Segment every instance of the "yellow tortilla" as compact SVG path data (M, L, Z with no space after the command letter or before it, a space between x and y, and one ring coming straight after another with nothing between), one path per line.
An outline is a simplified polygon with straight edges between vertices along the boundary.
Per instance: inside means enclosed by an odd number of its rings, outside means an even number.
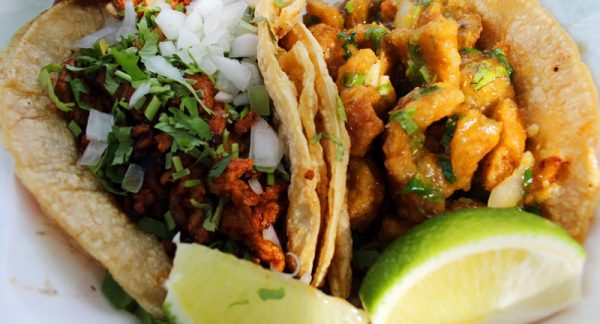
M63 1L37 18L28 29L14 39L5 60L6 68L3 72L3 84L1 96L3 107L0 111L0 120L6 146L14 157L17 176L34 196L44 211L80 249L86 252L106 268L120 285L148 311L157 316L162 316L162 304L165 294L162 282L167 277L171 265L160 243L154 238L137 229L117 207L109 196L86 168L78 165L79 156L72 136L67 129L64 119L38 85L38 73L45 65L66 60L71 54L71 45L80 38L99 29L103 23L103 11L100 6L86 5L72 1Z
M508 57L514 72L513 82L517 93L517 101L527 125L539 125L539 133L529 140L529 147L537 161L552 156L558 156L569 164L566 174L559 178L550 198L542 205L545 216L567 229L572 236L580 241L584 241L598 201L599 183L598 165L594 151L600 141L600 116L597 93L589 71L581 59L577 46L560 24L534 0L473 0L468 2L482 17L484 25L481 40L488 46L499 42L508 46Z
M297 255L301 263L299 272L299 276L311 276L316 251L319 230L321 223L320 218L321 208L316 189L317 183L317 177L310 180L305 177L306 172L317 170L309 149L309 141L304 134L298 106L298 94L293 83L279 65L277 54L280 49L270 33L274 32L277 36L277 30L272 30L267 22L260 22L258 30L259 42L257 55L259 66L264 78L266 87L274 103L276 115L281 122L280 132L285 141L290 164L291 178L288 190L289 204L286 220L287 234L288 241L287 246L288 251ZM277 19L273 2L269 0L259 0L256 7L256 17L265 17L269 23Z

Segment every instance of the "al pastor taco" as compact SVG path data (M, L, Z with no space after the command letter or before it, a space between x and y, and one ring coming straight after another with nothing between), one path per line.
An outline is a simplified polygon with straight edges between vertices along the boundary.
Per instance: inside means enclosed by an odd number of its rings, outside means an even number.
M0 116L5 143L15 159L16 173L50 217L76 245L103 265L118 284L151 314L160 315L165 293L163 283L169 274L177 242L202 244L238 256L279 272L286 272L306 283L321 286L334 256L337 232L350 228L338 225L345 214L345 182L347 135L337 114L336 93L321 85L333 81L314 64L325 65L312 56L314 44L296 46L285 53L275 43L299 22L304 3L299 0L275 14L272 1L258 2L257 13L244 1L214 2L208 1L157 3L126 0L109 3L62 1L23 29L14 39L3 58L2 109Z

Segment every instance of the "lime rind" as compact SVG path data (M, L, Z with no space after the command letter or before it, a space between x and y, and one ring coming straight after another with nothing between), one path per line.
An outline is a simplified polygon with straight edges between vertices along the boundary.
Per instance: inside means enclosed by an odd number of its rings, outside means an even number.
M383 299L398 282L414 270L431 260L442 255L446 252L481 241L503 236L526 236L530 238L545 237L557 242L565 249L570 249L574 255L582 259L586 258L584 249L561 228L553 223L541 217L512 208L507 209L465 209L440 215L419 225L396 240L385 250L367 274L359 291L360 298L365 308L372 314L376 314Z

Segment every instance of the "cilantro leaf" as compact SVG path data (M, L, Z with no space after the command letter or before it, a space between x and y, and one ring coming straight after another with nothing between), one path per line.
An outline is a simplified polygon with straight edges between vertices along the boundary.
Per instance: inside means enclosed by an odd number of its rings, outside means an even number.
M113 126L112 131L119 143L117 148L115 152L115 155L112 161L112 165L120 165L126 163L129 159L132 153L133 149L133 141L131 138L131 133L132 127L123 127Z
M262 288L258 288L257 292L261 300L265 301L268 300L279 300L284 298L285 296L285 290L282 286L281 288L272 289Z
M50 77L50 73L60 73L62 70L62 66L55 64L49 64L42 69L39 74L38 79L40 86L48 95L51 100L59 110L66 112L70 111L75 105L74 103L65 103L61 102L59 98L55 94L53 85Z
M209 214L206 218L203 223L203 228L208 231L213 232L214 232L218 229L220 222L221 215L225 204L228 200L227 198L221 197L218 204L216 209L215 209L214 213Z
M147 74L143 72L137 64L140 58L138 55L128 53L125 51L120 51L113 47L111 51L114 57L117 62L130 77L134 80L143 80L148 78Z
M231 155L225 157L215 164L213 166L209 172L208 174L211 178L220 176L225 170L229 164L230 161L232 157Z
M341 99L339 95L338 94L336 103L337 105L337 112L340 119L344 122L348 121L347 120L347 117L345 112L345 108Z
M349 46L353 46L357 49L358 45L355 40L356 32L351 32L349 35L343 32L337 34L337 38L343 40L344 40L344 42L342 46L344 50L344 57L346 60L352 56L352 52Z
M367 39L370 39L374 47L377 54L378 54L381 48L381 43L382 39L388 32L388 31L385 27L378 25L374 26L370 26L366 29L366 33L365 35Z
M457 180L456 176L453 170L453 168L451 162L447 157L443 156L438 156L437 160L442 168L443 174L448 183L452 184L456 182Z
M330 134L322 132L318 132L311 140L311 144L313 144L313 145L317 143L322 139L326 139L332 142L337 146L337 151L336 158L339 162L340 161L342 160L345 153L345 148L343 144L340 139Z
M457 122L462 117L459 115L455 115L447 119L445 127L441 138L440 143L445 152L448 153L450 152L450 148L449 146L452 139L457 126Z
M401 109L397 110L390 115L389 122L394 121L398 122L408 135L412 135L413 134L420 129L412 117L416 112L415 108L410 108L406 109Z

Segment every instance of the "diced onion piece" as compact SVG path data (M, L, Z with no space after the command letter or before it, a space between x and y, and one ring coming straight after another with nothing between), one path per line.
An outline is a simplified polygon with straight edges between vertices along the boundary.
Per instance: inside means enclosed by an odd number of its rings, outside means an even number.
M248 95L251 109L258 114L262 116L268 116L270 113L270 105L268 93L264 85L253 85L248 88Z
M89 114L88 119L86 130L86 136L89 140L102 141L107 142L108 134L111 132L114 121L113 114L104 113L94 109L91 109Z
M376 88L379 84L380 82L381 66L380 62L376 63L370 67L366 74L364 84L368 86L374 87Z
M122 37L126 38L127 37L137 33L136 22L136 13L134 5L132 0L125 0L124 5L124 18L120 27L117 32L117 42Z
M77 42L75 43L75 47L80 48L92 48L99 40L103 38L110 44L114 41L114 35L118 29L114 27L105 27L89 35L82 38ZM111 37L106 37L110 35ZM108 40L111 39L111 42Z
M219 90L221 90L231 94L235 94L239 92L238 91L236 87L222 74L224 73L218 73L217 77L216 88Z
M171 241L175 244L177 244L177 245L181 243L181 233L179 230L173 237Z
M217 15L220 11L224 4L219 0L202 0L193 2L190 6L192 10L199 13L203 17L208 17L212 15Z
M181 72L167 61L164 57L160 56L155 56L147 59L145 63L147 70L151 72L156 73L164 77L181 82L184 82L184 80Z
M179 30L179 33L177 41L177 48L180 49L187 49L191 47L196 44L200 43L200 38L193 32L184 27Z
M534 164L534 158L530 151L526 151L523 156L518 167L510 176L506 178L491 191L488 202L488 207L495 208L504 208L515 207L522 199L524 194L523 181L524 175L527 169L531 168Z
M189 49L189 53L195 62L199 64L206 55L208 51L205 45L198 43L193 46Z
M224 50L222 46L218 44L212 44L207 46L207 50L209 55L214 56L224 56Z
M188 64L192 64L193 62L193 60L187 49L182 49L177 52L177 56L185 63Z
M251 75L250 71L245 67L241 65L239 61L223 57L216 56L212 56L211 58L217 67L218 70L238 89L242 91L246 90L249 84Z
M230 102L233 100L233 96L232 95L228 93L223 91L219 91L215 96L215 100L218 102Z
M156 17L155 21L158 26L168 39L175 39L179 36L179 31L185 22L185 14L181 12L175 10L169 9L163 9Z
M150 85L151 86L149 81L147 81L138 86L138 87L132 95L129 102L129 107L133 107L137 104L139 100L149 93L150 89Z
M248 182L249 187L251 188L254 193L259 194L263 194L264 192L263 188L261 184L257 178L251 178Z
M250 83L250 85L260 85L264 84L264 82L259 71L257 66L256 63L246 62L242 61L242 63L241 64L249 70L251 74Z
M284 151L284 143L280 139L277 134L263 118L257 117L251 129L250 156L253 160L255 165L258 166L272 168L277 167L283 157Z
M230 57L245 57L256 56L257 52L258 36L254 34L244 34L238 37L237 37L231 42L231 46Z
M101 141L91 140L88 144L82 155L80 161L79 159L79 164L85 166L92 166L97 164L108 146L107 142Z
M248 96L247 92L242 92L234 97L233 100L233 104L236 106L240 106L247 105L249 102Z
M209 57L205 56L206 57L203 57L201 62L198 62L200 68L205 74L210 75L214 74L217 70L217 67Z
M274 243L278 246L281 247L281 244L276 232L275 231L272 225L267 228L263 230L262 235L263 235L263 239L270 241Z
M189 29L191 31L196 33L203 30L203 20L200 14L194 11L190 13L189 13L185 21L185 28Z
M143 184L144 178L144 172L145 172L144 168L136 164L131 163L128 167L123 179L121 186L123 190L133 193L138 193Z
M176 54L177 53L177 49L175 45L172 41L163 41L158 44L160 51L161 55L165 57L170 57Z

